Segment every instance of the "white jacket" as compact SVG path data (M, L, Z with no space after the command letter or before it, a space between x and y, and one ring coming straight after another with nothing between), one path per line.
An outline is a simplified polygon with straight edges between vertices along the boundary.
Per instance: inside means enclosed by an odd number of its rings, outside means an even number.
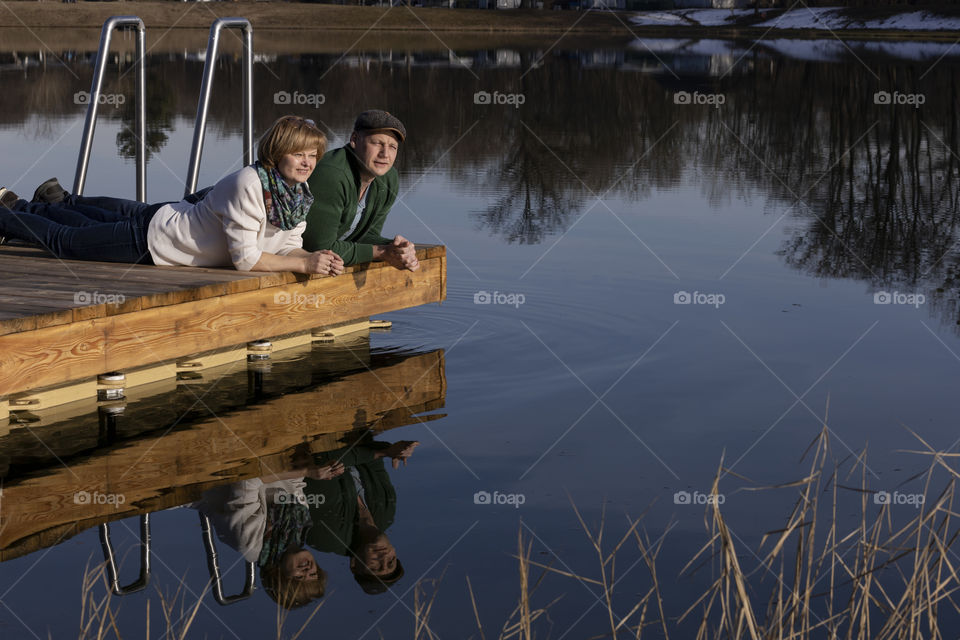
M267 222L262 186L256 170L249 165L220 180L200 202L193 204L182 201L165 205L159 209L150 222L147 235L149 249L155 264L206 267L224 267L233 266L240 271L250 271L259 260L263 252L284 255L302 246L302 235L306 226L305 221L288 231L284 231Z
M257 562L262 548L270 504L276 501L295 501L305 505L304 488L307 484L301 479L265 483L256 478L241 481L230 485L221 485L205 492L201 500L191 505L209 517L219 539L242 554L247 562Z

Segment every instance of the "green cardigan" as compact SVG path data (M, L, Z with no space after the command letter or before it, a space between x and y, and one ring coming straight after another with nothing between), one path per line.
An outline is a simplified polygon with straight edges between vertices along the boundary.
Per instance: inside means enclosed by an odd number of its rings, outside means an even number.
M393 240L380 235L385 220L396 198L398 190L398 173L393 167L383 176L377 177L368 188L367 203L362 217L353 233L343 240L339 239L348 231L356 215L360 185L360 171L359 162L349 145L327 152L318 163L307 183L315 199L307 217L307 225L303 237L303 247L306 251L332 250L343 259L345 265L371 261L373 257L373 245L390 244Z
M310 505L310 515L313 524L307 534L305 542L316 550L350 556L356 533L358 491L348 470L340 476L329 480L305 479L306 485L304 491ZM397 501L396 493L382 459L375 459L375 450L388 445L379 442L372 443L376 448L361 445L313 456L317 464L336 459L346 466L355 466L359 474L361 483L364 488L366 504L377 527L383 533L393 524L396 513Z

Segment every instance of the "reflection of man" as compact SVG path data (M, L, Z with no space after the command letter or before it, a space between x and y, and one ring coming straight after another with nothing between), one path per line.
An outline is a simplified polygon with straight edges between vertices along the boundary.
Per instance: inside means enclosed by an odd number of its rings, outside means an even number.
M359 585L368 594L382 593L404 575L404 569L397 557L396 551L385 532L393 522L396 509L396 494L383 463L385 457L393 458L394 469L398 467L401 460L405 463L418 443L409 441L402 441L391 444L371 442L320 455L315 460L328 464L337 460L349 470L339 477L323 480L307 480L305 490L313 524L306 538L306 543L317 550L349 556L351 572Z
M391 240L380 235L385 220L398 194L398 173L393 167L401 143L405 140L406 130L401 121L386 111L372 110L361 113L356 120L348 145L328 152L318 163L308 182L315 199L307 217L307 228L303 235L303 248L308 251L331 250L342 258L345 265L377 260L386 262L399 269L417 270L419 266L413 243L398 234Z

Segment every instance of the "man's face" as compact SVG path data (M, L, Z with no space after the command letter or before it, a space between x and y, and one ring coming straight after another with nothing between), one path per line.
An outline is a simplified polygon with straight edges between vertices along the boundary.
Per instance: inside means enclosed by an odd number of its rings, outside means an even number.
M351 137L350 144L366 173L376 177L384 176L393 166L400 144L395 136L389 133L381 133L365 134L354 131Z
M381 533L372 541L363 545L358 549L357 554L359 561L356 557L351 559L351 570L357 573L375 575L379 577L388 576L396 570L397 560L395 549L386 535Z

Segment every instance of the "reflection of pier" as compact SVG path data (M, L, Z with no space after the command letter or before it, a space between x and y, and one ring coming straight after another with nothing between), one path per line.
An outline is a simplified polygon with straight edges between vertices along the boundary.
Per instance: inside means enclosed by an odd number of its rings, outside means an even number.
M362 338L349 346L319 345L293 349L268 373L244 367L212 371L210 388L190 387L169 393L130 407L112 426L114 439L97 448L96 422L68 421L32 430L18 429L0 439L0 448L15 470L27 458L34 471L13 473L4 480L0 526L0 560L7 560L49 546L98 524L180 505L196 500L206 488L293 469L292 451L305 445L314 453L337 449L369 430L377 432L442 416L432 414L419 419L415 414L443 407L446 389L443 351L412 355L370 354L367 342ZM201 396L208 409L198 408L184 419L176 404L196 403ZM76 450L85 438L93 453ZM98 501L98 496L123 496L109 501ZM142 431L164 429L156 437Z

